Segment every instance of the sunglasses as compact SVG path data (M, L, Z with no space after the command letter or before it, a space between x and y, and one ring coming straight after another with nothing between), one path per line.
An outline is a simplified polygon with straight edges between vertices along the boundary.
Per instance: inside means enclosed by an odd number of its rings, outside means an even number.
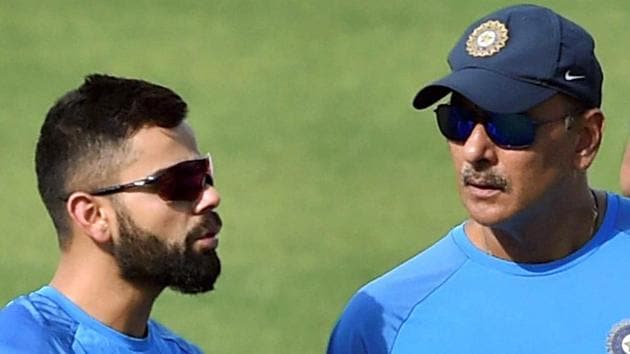
M89 193L98 196L122 192L132 189L142 188L146 188L155 192L161 198L166 201L193 201L199 198L207 186L214 186L212 161L209 154L206 158L184 161L161 170L145 178L131 182L97 189Z
M524 149L529 147L534 143L537 128L543 125L560 121L570 117L568 116L556 120L541 122L536 122L531 118L524 114L503 114L488 112L484 112L483 116L481 117L467 109L454 105L443 104L438 106L435 111L439 129L443 136L452 141L460 143L464 143L469 137L477 124L482 124L489 138L498 146L504 149Z

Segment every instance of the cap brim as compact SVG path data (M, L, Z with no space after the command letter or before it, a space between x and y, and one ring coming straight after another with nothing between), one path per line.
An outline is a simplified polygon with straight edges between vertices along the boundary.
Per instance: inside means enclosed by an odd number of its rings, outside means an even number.
M484 110L497 113L520 113L528 110L549 98L557 92L553 89L507 77L485 69L477 68L466 68L454 72L447 76L423 88L418 92L413 101L413 106L418 109L423 109L432 105L451 92L457 92Z

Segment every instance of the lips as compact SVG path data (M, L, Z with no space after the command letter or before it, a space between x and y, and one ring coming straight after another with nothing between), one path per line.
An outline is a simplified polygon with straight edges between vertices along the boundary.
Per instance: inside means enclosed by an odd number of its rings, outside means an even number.
M497 190L504 191L506 187L502 184L494 183L492 181L476 180L464 180L464 184L467 186L471 186L479 189L490 190Z
M196 241L208 239L213 238L218 238L218 234L217 233L209 232L207 233L199 236L194 239Z
M194 242L194 244L199 246L200 248L205 249L215 249L218 247L219 243L219 239L213 234L208 234L203 237L197 238Z
M488 183L485 181L473 181L475 182L465 183L465 187L468 195L474 199L483 200L492 199L496 197L505 190L502 187L495 184Z
M220 228L216 228L218 229L213 229L209 230L205 233L200 236L199 238L205 238L214 237L218 237L219 231L220 233Z
M191 231L189 235L192 242L200 241L209 242L209 240L214 240L214 244L218 242L217 237L222 227L222 222L218 214L212 211L202 222L201 224L196 227Z

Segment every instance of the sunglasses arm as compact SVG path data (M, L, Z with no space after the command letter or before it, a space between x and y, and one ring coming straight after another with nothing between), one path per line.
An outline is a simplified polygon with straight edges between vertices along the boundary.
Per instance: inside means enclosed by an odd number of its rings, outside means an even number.
M150 185L158 179L154 176L150 176L144 179L131 182L125 184L115 185L98 189L89 193L93 195L106 195L116 193L128 189L144 187Z

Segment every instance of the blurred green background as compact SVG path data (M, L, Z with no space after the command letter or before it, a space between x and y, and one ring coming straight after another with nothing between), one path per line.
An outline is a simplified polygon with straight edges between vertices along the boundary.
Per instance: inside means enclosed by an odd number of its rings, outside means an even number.
M141 78L171 87L186 99L190 107L189 121L198 133L200 149L212 151L217 169L217 184L224 200L219 210L224 220L220 251L225 269L214 293L192 297L165 291L154 308L154 317L211 353L323 353L330 330L349 297L361 285L425 248L466 216L456 194L452 168L443 139L438 135L431 111L415 112L409 103L418 88L448 72L444 58L463 30L478 17L512 2L437 0L415 1L185 1L0 1L0 157L0 189L3 201L0 205L0 305L49 281L58 257L54 231L36 192L33 159L34 147L43 116L56 98L80 84L87 73L98 72ZM630 4L627 0L587 1L559 0L535 2L555 9L587 28L596 37L597 51L605 71L604 108L608 118L604 143L589 176L594 187L618 191L618 169L628 132L630 83L629 24Z

